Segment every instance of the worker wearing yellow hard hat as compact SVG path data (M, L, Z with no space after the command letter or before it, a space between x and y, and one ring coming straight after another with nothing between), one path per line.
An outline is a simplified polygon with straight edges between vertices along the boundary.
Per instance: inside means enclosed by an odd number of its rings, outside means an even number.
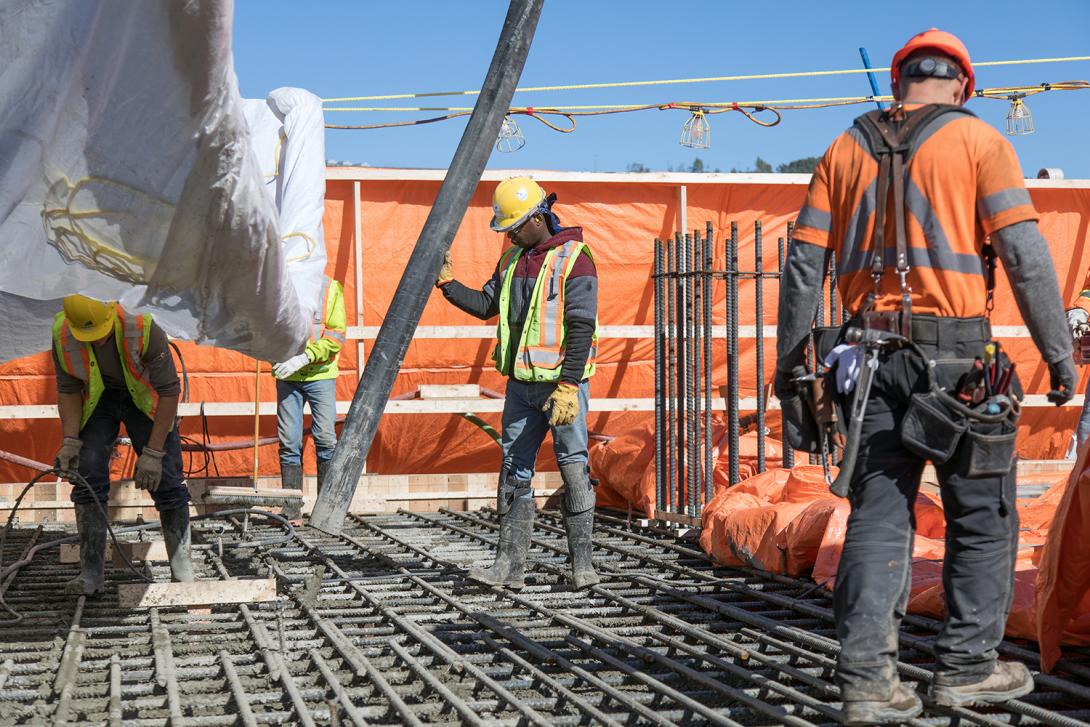
M592 534L595 494L588 466L588 432L589 378L594 374L597 343L598 278L594 262L580 227L562 227L552 208L556 195L548 195L533 179L523 176L503 180L494 191L492 230L505 233L509 243L483 290L473 290L454 280L449 251L436 282L448 301L481 320L498 316L497 343L493 358L497 369L508 378L502 422L503 461L496 502L501 524L497 554L492 567L471 569L470 576L482 582L519 589L524 583L525 561L531 537L535 506L531 485L537 454L546 434L552 434L557 462L565 485L562 506L574 586L581 589L600 582L592 563Z
M181 386L165 333L147 314L130 314L115 302L103 302L81 295L67 295L53 325L53 354L63 440L55 459L56 469L70 474L74 481L72 493L80 544L80 575L65 586L72 595L90 595L103 588L105 543L107 532L105 510L110 484L110 461L122 423L138 456L134 474L135 485L149 491L159 513L173 579L177 581L194 580L190 558L189 495L183 476L179 435L174 425Z

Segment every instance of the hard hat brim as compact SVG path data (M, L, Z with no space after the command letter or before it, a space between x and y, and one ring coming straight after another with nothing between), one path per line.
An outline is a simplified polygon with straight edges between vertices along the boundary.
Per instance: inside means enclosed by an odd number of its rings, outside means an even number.
M81 329L71 325L71 321L69 321L69 330L72 336L78 341L86 343L96 341L106 336L112 332L116 316L116 311L111 310L107 318L97 326L89 329Z
M541 208L535 208L528 211L521 216L516 218L508 218L501 220L494 217L491 223L491 230L498 232L506 232L518 227L535 214L539 212Z

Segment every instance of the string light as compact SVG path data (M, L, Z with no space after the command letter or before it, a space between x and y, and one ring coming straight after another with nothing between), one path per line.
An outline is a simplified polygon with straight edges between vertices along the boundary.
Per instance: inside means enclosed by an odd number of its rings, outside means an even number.
M693 109L688 119L684 122L679 143L683 146L698 149L705 149L710 147L710 125L703 109Z
M503 120L495 146L496 150L505 153L511 153L517 151L525 146L526 141L521 129L517 123L510 115L506 115Z
M1024 100L1026 93L1015 93L1007 97L1011 104L1006 115L1006 135L1026 135L1034 133L1035 129L1032 115Z

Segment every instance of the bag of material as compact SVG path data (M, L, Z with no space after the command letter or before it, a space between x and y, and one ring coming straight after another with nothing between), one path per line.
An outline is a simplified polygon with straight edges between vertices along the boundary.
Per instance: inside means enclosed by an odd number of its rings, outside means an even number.
M47 349L51 317L60 305L36 306L25 301L54 301L76 292L105 300L119 300L126 310L152 313L169 335L229 348L265 359L282 360L302 349L310 328L287 274L275 207L264 191L260 168L251 150L231 58L231 2L227 0L164 0L160 2L9 0L0 5L0 24L5 40L0 46L0 141L0 235L6 264L0 268L0 320L20 315L23 322L0 337L0 361Z

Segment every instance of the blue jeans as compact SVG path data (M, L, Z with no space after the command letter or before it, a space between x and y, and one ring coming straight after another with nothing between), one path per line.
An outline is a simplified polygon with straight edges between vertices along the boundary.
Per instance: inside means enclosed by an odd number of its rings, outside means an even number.
M300 465L303 441L303 401L309 401L312 415L312 430L318 462L325 462L331 459L336 443L335 423L336 419L336 407L335 378L308 382L277 381L277 415L279 446L279 457L281 465Z
M588 462L588 433L586 421L589 398L589 382L583 381L578 388L579 412L572 424L550 427L547 414L542 410L556 383L526 383L508 379L502 421L503 471L519 480L528 481L534 476L537 455L546 434L551 428L557 465Z
M96 499L105 506L108 499L110 483L110 459L123 422L137 456L142 453L153 428L153 421L135 405L127 392L107 389L103 393L90 417L81 430L79 436L83 444L80 454L79 472L95 492L93 496L81 484L73 483L71 498L74 503L86 504ZM175 427L167 436L163 446L162 477L159 487L150 494L159 513L188 505L190 498L183 475L179 435Z

